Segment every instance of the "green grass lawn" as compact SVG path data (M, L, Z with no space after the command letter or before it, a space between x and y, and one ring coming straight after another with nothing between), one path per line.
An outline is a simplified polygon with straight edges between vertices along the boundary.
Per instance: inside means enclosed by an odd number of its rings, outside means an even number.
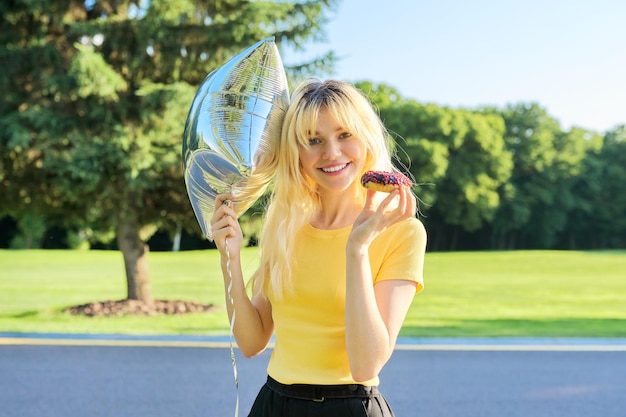
M581 252L577 251L512 251L499 252L432 253L427 255L425 276L426 288L416 299L405 322L404 335L429 336L596 337L626 337L626 251Z
M402 331L402 336L481 337L489 336L580 337L626 337L626 251L575 252L571 251L512 251L493 252L429 253L426 258L425 277L426 289L415 298ZM152 252L149 261L154 299L177 299L216 304L214 312L174 316L94 318L72 316L61 311L66 307L95 301L126 298L126 286L121 253L109 251L5 251L0 251L0 332L118 333L123 334L228 334L228 322L224 308L223 287L217 251ZM256 266L256 249L245 249L244 254L244 268L249 274Z

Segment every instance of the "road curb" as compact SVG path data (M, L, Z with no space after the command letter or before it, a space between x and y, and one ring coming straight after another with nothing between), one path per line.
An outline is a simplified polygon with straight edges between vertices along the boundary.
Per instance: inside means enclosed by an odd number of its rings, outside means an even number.
M485 351L626 351L626 338L510 338L506 337L496 338L412 338L402 337L397 340L396 350ZM208 348L230 348L230 337L226 335L208 335L204 336L182 335L132 335L110 334L75 334L0 332L0 345L46 345L69 346L123 346L146 347L185 347ZM271 342L270 348L274 346Z

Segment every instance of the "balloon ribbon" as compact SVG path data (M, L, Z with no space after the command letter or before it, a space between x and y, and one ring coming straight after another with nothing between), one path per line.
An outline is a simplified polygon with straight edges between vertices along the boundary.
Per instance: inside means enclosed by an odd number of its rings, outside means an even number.
M236 396L235 417L238 417L239 405L238 380L238 375L235 356L233 345L233 332L236 314L234 306L234 301L231 294L233 280L232 275L230 268L230 258L228 246L228 239L225 239L225 246L227 259L226 260L226 265L227 271L229 278L229 284L227 290L227 297L232 306L232 314L230 324L230 335L229 340L231 359L233 369L234 379L236 391Z

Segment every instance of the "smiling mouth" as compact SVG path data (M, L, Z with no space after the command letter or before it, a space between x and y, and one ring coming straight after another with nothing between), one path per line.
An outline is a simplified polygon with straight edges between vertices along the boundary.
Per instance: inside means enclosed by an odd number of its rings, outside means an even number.
M338 165L332 167L322 168L321 169L323 172L328 173L332 173L337 172L342 170L346 167L348 166L347 162L346 164Z

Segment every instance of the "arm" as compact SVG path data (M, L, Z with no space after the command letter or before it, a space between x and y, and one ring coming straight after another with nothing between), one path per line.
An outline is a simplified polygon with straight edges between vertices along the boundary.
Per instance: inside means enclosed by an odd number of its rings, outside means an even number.
M233 333L239 347L243 354L247 357L255 356L266 348L273 331L273 322L271 312L271 303L260 295L254 295L251 300L247 294L242 271L240 254L243 238L240 226L235 213L228 204L224 204L225 200L234 200L232 195L223 194L216 197L215 206L216 208L211 223L213 237L221 256L221 268L224 280L226 303L229 322L232 322L233 312L236 312ZM232 285L229 299L228 289L232 279Z
M415 211L415 199L406 188L392 193L375 211L372 202L373 192L368 194L365 208L355 223L346 248L346 342L349 361L353 378L358 381L365 381L376 376L391 356L403 321L415 294L416 284L411 281L402 280L402 275L397 279L382 281L373 286L373 279L370 267L368 250L371 242L384 230L396 223L412 216ZM398 194L400 198L396 208L388 209L391 202ZM425 234L420 237L421 252L425 247Z

